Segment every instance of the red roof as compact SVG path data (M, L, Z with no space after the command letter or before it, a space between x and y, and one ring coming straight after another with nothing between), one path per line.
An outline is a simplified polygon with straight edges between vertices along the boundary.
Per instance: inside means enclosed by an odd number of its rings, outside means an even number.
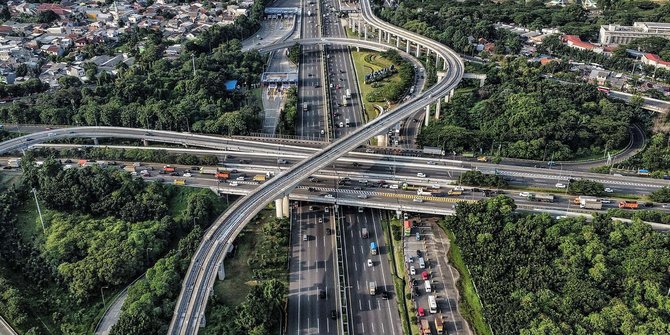
M663 65L670 66L670 62L665 61L661 59L658 55L650 53L648 53L644 55L644 57L655 63Z
M592 49L596 47L592 44L587 42L583 42L579 36L575 35L566 35L562 38L569 44L578 47L588 49Z

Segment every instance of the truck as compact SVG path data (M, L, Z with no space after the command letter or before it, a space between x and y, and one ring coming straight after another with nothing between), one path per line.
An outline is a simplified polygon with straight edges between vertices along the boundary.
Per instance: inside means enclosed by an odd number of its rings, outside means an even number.
M444 321L442 315L437 315L435 319L434 320L434 324L438 335L444 334Z
M369 237L369 233L367 228L365 227L364 226L361 230L362 239L363 238L367 238Z
M346 106L345 107L348 105L348 101L346 97L346 95L342 95L342 106Z
M421 334L423 335L427 335L432 334L429 324L429 321L425 319L421 319L420 322L420 326Z
M226 180L230 178L230 173L227 171L217 171L215 174L215 178L218 180Z
M419 188L417 191L417 195L422 196L430 196L433 194L430 192L424 191L423 188Z
M266 175L256 175L253 177L253 181L259 182L263 182L266 181Z
M536 194L530 193L527 198L529 201L546 202L552 203L555 199L554 195L548 194Z
M8 162L8 166L12 167L17 168L19 167L21 162L21 158L15 158L13 159L9 159Z
M131 166L129 165L124 167L124 171L129 172L129 173L136 172L136 170L135 166Z
M625 201L620 201L618 205L619 208L628 209L636 209L640 206L639 205L636 201L629 201L623 200Z
M451 190L450 190L446 193L450 196L458 196L462 195L463 191L462 190L453 189Z
M440 155L444 156L445 155L445 151L438 147L434 147L426 146L423 149L423 153L425 154L436 155Z
M404 223L404 233L405 237L407 237L411 236L411 230L412 226L411 221L407 220L405 220Z
M214 175L217 173L217 169L216 168L202 167L201 167L199 171L199 173L204 174Z
M585 199L580 201L580 208L587 209L593 209L598 210L602 209L602 203L599 199L593 200L587 200Z
M372 295L376 295L376 288L377 290L376 282L369 282L368 286L369 288L369 294Z
M378 245L374 242L371 242L370 246L370 250L372 255L376 255L378 251L377 246Z
M597 197L591 196L586 196L582 195L573 199L573 203L578 205L581 204L582 201L597 201L598 199Z
M346 89L346 91L345 95L346 99L350 99L351 97L351 91L350 89Z
M163 168L163 172L170 173L175 172L175 168L170 166L171 165L165 165Z
M173 185L185 185L186 183L185 179L175 179L173 183L175 184Z

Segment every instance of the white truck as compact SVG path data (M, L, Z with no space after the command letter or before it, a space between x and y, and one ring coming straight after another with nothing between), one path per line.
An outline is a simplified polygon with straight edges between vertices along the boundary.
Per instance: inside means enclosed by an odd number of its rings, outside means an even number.
M585 209L591 209L598 210L602 209L602 202L598 199L581 199L580 202L580 208Z

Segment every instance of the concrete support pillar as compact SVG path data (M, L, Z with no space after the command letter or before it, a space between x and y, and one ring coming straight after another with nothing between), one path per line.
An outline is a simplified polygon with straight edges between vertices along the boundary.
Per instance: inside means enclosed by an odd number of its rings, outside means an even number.
M444 102L447 103L449 103L449 95L446 95L444 98Z
M387 44L390 44L390 41L391 35L388 31L386 35Z
M383 147L387 146L386 141L386 135L382 134L376 136L377 140L377 145L381 147Z
M425 117L425 126L429 126L430 114L430 105L428 105L426 106Z
M442 100L440 99L438 99L436 105L435 119L438 120L439 120L440 115L441 103Z
M222 260L219 266L217 274L218 274L218 279L222 281L223 280L224 280L226 276L225 274L224 263Z
M400 37L398 36L396 36L396 48L399 48L400 42Z
M200 322L200 323L199 327L202 328L206 327L206 316L203 312L201 315ZM213 290L210 291L213 292Z
M410 52L410 41L408 40L406 40L406 53L409 54Z
M276 216L278 218L282 218L283 216L283 199L281 198L275 200Z
M382 43L382 39L383 31L380 29L378 29L378 43Z
M453 97L453 96L455 92L456 91L452 89L449 93L449 97Z
M421 54L421 48L420 44L417 43L416 50L416 57L419 58Z
M367 25L364 25L364 39L367 40L368 38L368 29Z
M289 201L288 196L284 196L282 202L283 206L282 207L283 217L289 217L289 206L290 202Z
M95 146L99 145L99 142L97 138L92 138L92 139L94 143L94 145L97 145Z
M143 139L142 142L143 142L143 146L148 147L149 145L149 141L145 139Z
M446 58L443 63L443 70L447 70L447 65Z
M437 53L436 56L436 60L435 67L436 69L439 68L440 57Z

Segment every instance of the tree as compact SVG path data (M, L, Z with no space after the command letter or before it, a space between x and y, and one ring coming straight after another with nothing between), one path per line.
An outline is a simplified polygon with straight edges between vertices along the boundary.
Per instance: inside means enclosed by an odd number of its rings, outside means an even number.
M596 196L600 196L604 194L604 186L602 183L594 181L584 179L576 180L570 182L568 186L568 194L581 195Z
M51 23L55 21L60 19L59 15L54 12L55 11L49 10L46 10L38 12L37 17L37 22L42 23Z
M653 192L649 195L650 199L657 202L666 203L670 202L670 187L663 187Z

